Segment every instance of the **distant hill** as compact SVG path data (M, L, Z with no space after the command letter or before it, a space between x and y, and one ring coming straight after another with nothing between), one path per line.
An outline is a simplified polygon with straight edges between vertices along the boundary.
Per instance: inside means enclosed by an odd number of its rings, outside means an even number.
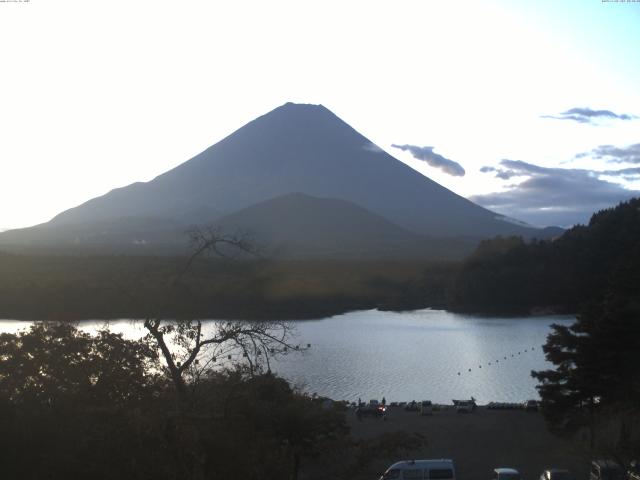
M331 257L335 258L405 257L422 257L457 258L471 251L475 244L461 239L454 242L419 235L396 225L384 218L348 201L335 199L322 199L299 193L293 193L265 201L224 217L215 222L225 232L246 232L257 244L265 246L267 255L271 257Z
M384 152L323 106L288 103L251 122L190 160L146 183L137 183L117 189L59 214L50 223L24 230L18 235L11 232L0 234L0 246L19 241L24 245L42 244L46 241L81 245L85 241L106 246L111 238L127 242L144 241L150 248L157 243L166 244L166 233L195 224L209 224L257 204L293 193L299 193L318 198L346 201L381 217L407 232L434 238L462 238L467 242L499 235L521 235L525 237L546 237L558 232L533 228L485 209L453 193ZM334 232L321 238L356 237L348 233ZM131 221L121 219L139 219L140 227L133 236ZM167 229L157 225L157 219L167 219ZM108 224L108 235L99 233ZM382 238L389 239L393 236L385 234Z

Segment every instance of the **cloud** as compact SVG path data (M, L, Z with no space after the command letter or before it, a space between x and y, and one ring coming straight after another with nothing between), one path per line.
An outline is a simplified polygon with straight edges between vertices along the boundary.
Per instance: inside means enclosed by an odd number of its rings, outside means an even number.
M590 151L577 154L575 158L591 157L597 159L603 159L615 163L629 163L640 164L640 142L626 147L616 147L612 145L601 145Z
M372 142L368 142L362 146L363 149L370 152L377 153L384 153L384 150L377 145Z
M493 173L496 177L506 179L516 176L526 177L521 183L508 186L506 191L472 196L469 200L508 216L523 220L533 224L569 226L579 223L587 223L590 217L595 211L612 206L620 202L640 195L640 191L628 190L619 184L602 179L601 177L611 177L634 178L640 174L640 168L631 168L601 171L580 169L548 168L517 160L502 160L499 167L484 167L480 170L486 173Z
M638 116L627 114L617 114L609 110L595 110L588 108L584 108L576 107L556 115L543 115L542 118L546 118L562 120L570 120L582 123L587 123L594 124L598 120L621 120L625 121L638 119Z
M640 168L626 168L624 169L612 170L608 170L600 171L599 173L604 176L616 177L620 177L630 181L635 180L640 180Z
M495 172L495 177L505 180L508 180L516 176L521 176L522 174L512 170L506 170L500 169L493 167L485 166L480 169L480 172L484 173L488 173Z
M455 176L464 176L466 172L460 164L452 160L446 158L441 155L434 152L434 147L428 146L422 147L411 145L401 145L393 144L392 147L397 148L403 151L409 151L414 158L425 162L431 166L437 168L450 175Z

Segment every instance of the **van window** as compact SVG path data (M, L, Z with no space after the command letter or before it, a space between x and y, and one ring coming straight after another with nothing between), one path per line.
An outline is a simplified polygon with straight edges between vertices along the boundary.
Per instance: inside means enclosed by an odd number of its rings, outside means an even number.
M422 480L423 478L423 470L419 469L407 469L403 470L403 479L409 480Z
M433 469L429 471L429 479L434 480L441 480L452 479L453 477L453 471L450 469Z
M384 473L383 478L384 480L388 480L399 479L400 475L400 470L396 469L392 469Z

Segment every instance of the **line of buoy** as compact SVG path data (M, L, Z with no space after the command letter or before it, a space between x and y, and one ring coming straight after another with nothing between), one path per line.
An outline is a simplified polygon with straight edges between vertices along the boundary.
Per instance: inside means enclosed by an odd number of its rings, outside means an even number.
M523 351L519 351L518 350L517 355L521 355L523 353L528 353L529 349L524 349ZM503 360L507 360L508 356L503 356ZM495 362L496 364L499 363L499 359L496 359ZM492 366L492 362L488 362L488 366ZM482 368L482 364L478 365L479 370L480 369ZM468 372L472 372L472 368L468 368ZM457 374L459 376L461 375L461 371L458 371ZM535 347L531 347L531 351L535 350ZM512 358L517 354L510 354Z

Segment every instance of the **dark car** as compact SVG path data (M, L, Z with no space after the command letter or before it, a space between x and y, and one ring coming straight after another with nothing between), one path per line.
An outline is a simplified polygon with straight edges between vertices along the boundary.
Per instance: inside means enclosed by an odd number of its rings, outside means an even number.
M357 415L365 416L382 417L385 415L386 410L386 406L379 404L368 404L359 406L356 410Z

